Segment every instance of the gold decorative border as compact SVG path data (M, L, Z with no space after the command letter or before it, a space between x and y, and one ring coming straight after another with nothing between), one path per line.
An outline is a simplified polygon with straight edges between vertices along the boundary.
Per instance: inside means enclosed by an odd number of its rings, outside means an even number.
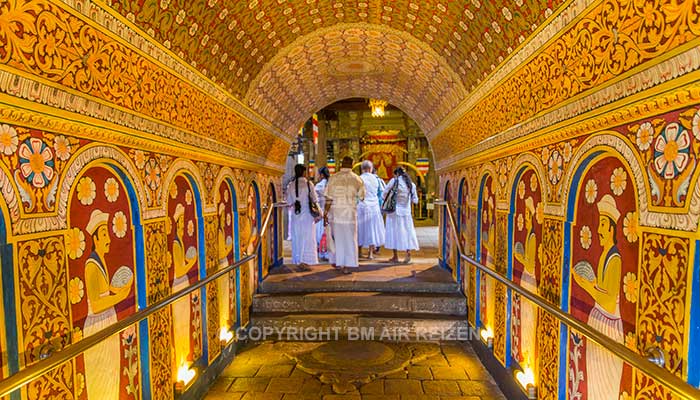
M205 76L198 70L172 52L113 9L101 0L60 0L65 5L80 13L87 18L88 23L98 25L107 34L137 50L141 55L166 68L171 72L227 106L237 113L257 126L282 138L291 143L294 136L289 136L255 111Z
M463 152L442 158L435 168L439 174L478 164L492 157L491 154L499 154L499 157L523 152L592 132L625 124L652 114L659 114L693 104L700 100L700 48L693 48L685 53L607 88L559 109L508 129L501 134L476 145ZM654 82L654 77L660 81L657 85L642 92L631 93L615 102L602 107L584 106L590 96L590 104L597 104L592 99L599 97L601 102L609 94L624 93L626 88L633 88L635 83L649 82ZM673 70L678 70L680 58L689 62L685 74L663 82L664 77L669 78L673 77ZM654 86L649 83L644 86Z
M126 128L148 133L159 137L155 140L193 146L199 150L203 149L229 157L244 160L252 163L261 164L274 169L283 170L285 166L273 162L264 157L248 153L207 137L193 132L180 129L172 125L113 107L81 96L77 96L64 90L41 83L27 77L17 75L0 69L0 103L12 105L18 105L20 98L40 105L24 105L27 110L37 110L44 105L49 105L57 110L52 114L59 115L69 121L80 121L91 117L102 121L120 125ZM3 94L11 95L13 100L5 100Z

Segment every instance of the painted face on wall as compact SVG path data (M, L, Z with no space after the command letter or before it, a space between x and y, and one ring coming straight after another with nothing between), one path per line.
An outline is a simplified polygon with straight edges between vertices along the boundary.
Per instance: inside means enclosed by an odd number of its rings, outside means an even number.
M98 229L95 235L93 235L93 242L95 250L98 254L105 254L109 253L111 242L109 234L107 225L101 225Z
M576 197L573 223L571 229L571 269L570 312L576 318L588 324L618 343L636 342L637 306L639 295L639 236L637 204L637 193L629 170L622 160L614 156L605 156L591 162L582 175L577 188L571 194ZM632 369L615 356L575 334L570 334L568 344L569 398L592 400L618 398L624 393L632 393Z

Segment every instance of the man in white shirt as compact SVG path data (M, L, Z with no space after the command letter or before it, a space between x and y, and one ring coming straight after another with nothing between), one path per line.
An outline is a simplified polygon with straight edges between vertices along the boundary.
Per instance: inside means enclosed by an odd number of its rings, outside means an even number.
M357 209L358 201L363 201L365 194L365 187L361 178L352 172L353 160L349 157L343 157L340 171L330 178L326 187L325 225L331 222L335 245L334 263L345 274L352 273L347 269L359 267L357 220ZM329 212L332 216L332 220L328 221Z

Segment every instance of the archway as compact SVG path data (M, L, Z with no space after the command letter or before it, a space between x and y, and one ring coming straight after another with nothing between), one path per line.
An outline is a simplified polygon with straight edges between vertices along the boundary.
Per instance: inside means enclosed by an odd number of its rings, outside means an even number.
M188 170L183 169L175 172L170 182L165 182L168 194L166 207L169 232L167 236L167 241L172 257L172 267L169 271L169 278L173 294L184 289L206 276L207 267L206 262L202 199L197 182ZM173 331L173 340L175 356L175 374L181 369L189 369L195 366L202 367L208 363L208 346L207 325L203 317L206 313L206 288L202 289L179 300L172 305Z
M147 306L143 232L140 209L133 182L122 166L106 160L97 160L84 165L77 175L69 192L66 240L66 251L68 258L68 285L71 314L72 336L74 342L91 335ZM86 352L75 360L75 372L84 382L87 399L114 399L140 392L143 397L151 394L150 370L147 361L149 357L148 321L144 320Z

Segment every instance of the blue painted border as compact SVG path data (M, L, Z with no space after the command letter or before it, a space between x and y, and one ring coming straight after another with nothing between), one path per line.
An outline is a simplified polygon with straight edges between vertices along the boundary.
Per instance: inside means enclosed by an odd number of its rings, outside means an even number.
M443 268L448 269L449 266L447 258L447 247L445 238L447 234L447 226L448 222L447 219L448 217L446 207L441 212L442 219L441 217L442 226L440 228L442 235L441 252L440 259L441 263L440 263ZM448 195L450 187L450 181L447 181L445 184L442 197L444 201L448 202Z
M240 245L239 224L238 205L237 194L233 183L228 177L224 181L231 193L232 205L233 235L233 243L234 247L233 249L234 263L240 259ZM238 299L240 295L238 293L238 276L237 274L238 268L234 274L236 286L234 293L236 300L236 308L238 308ZM236 322L228 329L235 329L237 326L237 322L239 318L238 309L232 311L236 314Z
M272 216L273 220L273 247L272 251L274 263L268 267L271 268L276 267L279 260L279 238L278 234L279 228L278 217L279 217L277 208L275 209ZM270 183L269 188L271 194L273 206L277 201L277 196L275 187L273 183Z
M485 186L487 178L492 175L487 174L482 177L479 187L478 201L477 205L476 242L475 248L476 252L475 257L476 261L481 263L482 245L482 228L483 196ZM480 328L482 326L480 316L480 278L481 272L477 267L475 278L475 322L476 328Z
M688 366L688 382L696 387L700 387L700 355L696 349L700 349L700 240L695 240L695 254L693 266L691 294L689 333L689 342L687 358Z
M458 203L456 219L457 230L458 234L457 241L460 240L463 227L461 226L462 218L462 209L464 197L464 187L466 182L466 178L462 178L459 183L458 194ZM463 290L464 288L462 284L462 267L461 257L458 256L455 268L457 268L457 280L459 285ZM469 250L464 249L466 253ZM467 207L467 213L468 211L468 205Z
M200 191L193 177L187 173L182 174L188 181L193 191L197 218L199 263L199 279L205 278L207 269L206 260L206 253L203 210L202 201ZM202 319L202 356L192 364L199 365L207 365L209 361L208 358L208 328L205 322L207 319L206 307L207 303L206 294L206 287L200 288L200 303Z
M260 232L262 225L261 217L262 218L260 193L257 182L254 180L249 183L254 188L255 198L256 222L257 232ZM261 283L264 277L262 276L263 268L263 261L262 246L260 246L257 255L258 282L256 283ZM257 286L254 291L257 292Z
M572 231L578 191L576 190L570 190L569 195L566 201L566 220L564 224L563 258L562 262L561 285L560 309L565 312L569 312L570 282L571 254L571 245ZM568 371L567 358L569 337L568 328L565 324L560 323L559 392L559 399L566 399L568 383L567 376ZM603 153L602 151L597 151L592 153L582 160L578 166L571 182L570 188L578 188L584 172L591 161Z
M137 305L139 310L146 308L148 304L146 282L145 251L145 244L143 227L138 198L130 179L122 169L114 165L108 164L109 167L118 175L126 189L130 207L132 223L132 227L134 232L135 258ZM141 391L142 399L149 400L151 396L150 361L150 342L148 320L146 319L139 322L138 327L138 339L140 359L140 367Z

